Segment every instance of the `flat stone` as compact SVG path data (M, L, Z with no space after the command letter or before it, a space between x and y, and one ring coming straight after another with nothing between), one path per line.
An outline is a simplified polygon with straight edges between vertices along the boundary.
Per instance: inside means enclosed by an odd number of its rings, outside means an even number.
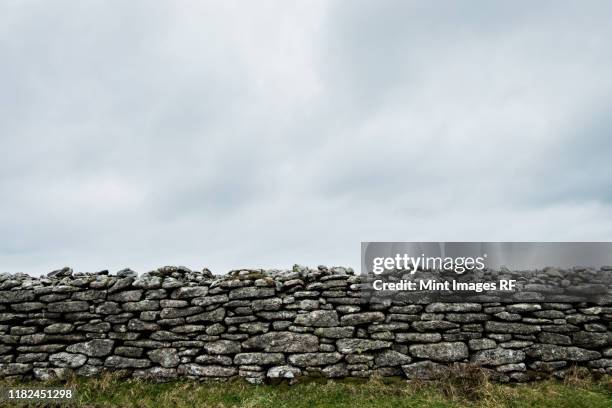
M541 331L541 327L536 325L531 325L519 323L498 322L488 321L485 324L485 331L495 333L523 334L531 334L536 333Z
M432 303L427 305L425 310L429 313L450 312L479 312L483 309L481 305L477 303Z
M300 325L312 327L332 327L340 325L337 312L334 310L316 310L308 313L302 314L297 315L294 322L295 324Z
M312 353L294 354L289 356L288 360L292 365L300 367L305 367L326 365L333 364L339 362L342 358L342 354L335 352L329 353Z
M319 344L318 337L311 334L307 334L288 332L271 332L253 337L243 342L243 346L248 349L262 350L268 352L281 352L290 353L313 352L318 351Z
M350 354L359 353L367 351L378 350L388 348L390 347L392 343L387 341L378 340L360 339L339 339L336 343L338 351L344 354Z
M241 347L240 343L236 341L226 340L220 340L204 344L204 350L209 354L235 354L241 352Z
M87 356L94 357L103 357L109 355L111 352L114 344L114 340L104 339L94 339L87 342L79 343L71 345L66 348L66 351L73 353L78 353L83 354Z
M462 360L469 356L467 344L460 342L441 342L443 343L423 344L410 345L409 351L412 356L420 358L425 358L441 362L450 362Z
M233 367L219 366L211 365L205 366L191 363L189 364L183 364L179 365L178 370L178 375L184 375L198 377L229 377L233 376L237 374L237 369Z
M149 358L154 362L160 365L165 368L170 368L178 366L180 359L175 348L163 348L150 351L148 353Z
M382 312L365 312L363 313L348 314L343 316L340 321L343 326L353 326L377 322L382 322L386 319Z
M266 377L275 379L282 378L287 379L291 379L301 376L301 370L296 367L285 365L281 365L283 366L278 366L272 367L266 372Z
M238 353L234 358L234 364L239 365L262 365L279 364L283 364L285 361L284 355L281 353Z
M444 365L430 361L423 361L400 366L408 379L429 380L433 380L441 377L445 373L447 369Z
M233 289L229 294L229 300L237 299L260 298L270 297L275 295L275 288L259 287L245 287L241 288Z
M561 360L574 361L584 361L593 360L601 357L600 353L596 351L592 351L577 347L568 347L549 344L536 344L527 349L526 352L527 356L545 361L557 361Z
M519 350L500 348L496 348L494 349L490 349L479 351L471 357L471 362L481 365L493 365L493 366L523 362L525 358L525 353Z
M85 311L89 310L89 306L88 302L84 301L67 301L63 302L52 303L47 306L47 310L50 312L65 313L74 312Z
M117 369L126 368L146 368L151 365L151 361L147 359L139 359L117 356L110 356L105 359L104 366L110 368L119 368Z
M65 352L62 352L50 355L49 359L50 363L58 367L78 368L86 363L88 357L83 354L73 354Z
M412 361L411 357L405 354L398 352L394 350L386 350L376 356L374 360L376 367L393 367L408 364Z

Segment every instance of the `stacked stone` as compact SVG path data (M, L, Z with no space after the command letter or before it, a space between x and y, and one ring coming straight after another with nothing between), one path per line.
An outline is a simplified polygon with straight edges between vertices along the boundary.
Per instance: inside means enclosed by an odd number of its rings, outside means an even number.
M33 278L24 274L0 274L0 376L45 379L70 375L95 376L105 371L119 371L127 376L165 380L181 377L216 380L240 377L258 384L268 379L306 376L343 377L402 376L412 379L434 378L451 365L475 364L483 367L497 380L522 382L552 374L562 377L572 365L580 365L599 373L612 373L612 305L577 303L408 303L390 299L369 299L363 296L361 278L350 269L320 267L313 269L296 266L292 270L278 271L248 270L233 271L224 276L214 276L207 270L200 272L181 267L165 267L139 276L129 269L111 275L106 271L95 273L74 273L68 268L54 272L43 278Z

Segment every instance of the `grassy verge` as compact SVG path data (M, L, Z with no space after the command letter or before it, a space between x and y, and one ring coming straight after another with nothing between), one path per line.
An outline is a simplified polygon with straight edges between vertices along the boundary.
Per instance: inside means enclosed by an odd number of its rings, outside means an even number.
M551 380L525 385L507 385L485 382L476 384L452 381L429 383L408 383L399 380L387 381L376 379L365 381L336 381L320 382L312 381L289 386L285 384L254 386L238 381L226 383L201 383L185 381L158 384L139 380L127 380L108 375L98 379L73 378L66 385L77 389L79 398L68 406L91 407L184 407L188 408L209 407L273 407L277 408L346 407L354 408L367 407L562 407L572 408L579 407L612 407L612 379L587 380L574 378L566 381ZM20 386L41 386L41 383L20 384L4 380L0 382L0 388ZM48 407L48 404L33 404L4 402L5 406L16 407L25 406Z

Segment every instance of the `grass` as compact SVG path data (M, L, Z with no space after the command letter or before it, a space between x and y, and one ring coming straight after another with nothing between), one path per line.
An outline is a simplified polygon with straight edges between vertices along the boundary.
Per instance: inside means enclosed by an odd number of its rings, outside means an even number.
M208 407L273 407L277 408L346 407L354 408L367 407L383 408L388 407L511 407L515 408L530 407L589 407L612 407L612 379L606 377L596 380L573 376L564 381L549 380L523 385L507 385L481 381L448 379L427 383L410 383L397 379L372 379L368 381L347 380L339 381L309 381L290 386L285 383L273 385L255 386L239 381L223 383L201 383L190 381L178 381L167 383L154 383L140 380L122 379L116 376L108 375L97 379L72 378L65 385L77 389L78 399L67 406L90 407L179 407L191 408ZM0 388L22 386L64 386L56 383L17 383L0 379ZM7 403L3 406L18 407L46 407L51 405L45 404Z

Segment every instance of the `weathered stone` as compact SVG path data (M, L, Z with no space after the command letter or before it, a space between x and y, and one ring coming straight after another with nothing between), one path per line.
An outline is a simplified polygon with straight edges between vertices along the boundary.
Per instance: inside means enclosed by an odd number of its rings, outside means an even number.
M170 368L178 366L180 359L175 348L164 348L153 350L148 352L148 356L150 360L160 365L165 368Z
M534 303L523 303L521 304L514 304L506 306L506 310L509 312L514 313L522 313L538 311L542 309L541 305Z
M142 300L135 302L127 302L122 305L123 310L128 312L149 311L154 311L159 309L159 300Z
M56 366L60 367L77 368L85 364L87 360L87 356L80 354L73 354L65 352L61 352L54 354L50 355L49 359L50 363Z
M151 361L147 359L138 359L116 356L108 356L104 362L104 366L110 368L114 368L118 369L125 368L146 368L151 365Z
M239 365L259 365L282 364L286 361L282 353L238 353L234 358L234 364Z
M13 291L0 291L0 304L11 304L15 303L31 301L35 298L34 292L30 290L15 290Z
M262 311L260 310L269 311L275 311L279 310L282 306L282 299L278 298L270 298L268 299L258 299L253 301L251 305L254 311Z
M220 340L205 344L204 348L208 354L235 354L240 352L241 348L240 343L235 341L225 340Z
M237 374L237 369L233 367L220 366L210 365L206 366L202 366L197 364L190 363L188 364L183 364L179 365L178 370L178 374L182 375L198 377L230 377Z
M319 328L315 329L314 334L318 336L323 337L335 339L344 338L350 338L354 331L354 327L328 327L326 328Z
M290 353L313 352L318 351L318 337L310 334L304 334L288 332L270 332L258 336L252 337L243 343L244 349L249 349L262 350L268 352L283 352Z
M468 341L469 347L472 350L479 350L492 349L496 347L497 345L495 341L491 339L488 339L485 338L481 339L472 339Z
M408 379L427 380L433 380L439 378L443 375L446 370L445 366L441 364L428 361L423 361L400 366Z
M601 357L600 353L596 351L592 351L577 347L567 347L550 344L536 344L527 349L526 352L527 356L540 359L544 361L556 361L560 360L577 361L586 361L596 359Z
M338 351L344 354L348 354L359 353L367 351L384 349L390 347L392 343L387 341L376 340L360 339L339 339L336 343Z
M416 321L412 323L414 329L418 331L433 331L453 329L459 327L459 324L451 322L439 320L431 320L429 321Z
M275 379L279 378L292 379L296 377L300 376L302 371L299 368L286 365L281 365L283 366L278 366L272 367L266 372L266 377Z
M385 320L385 315L381 312L366 312L362 313L349 314L341 317L341 324L344 326L353 326L370 323L377 322L381 322Z
M536 333L541 331L541 326L518 323L513 323L499 322L487 321L485 324L485 330L488 332L499 333L522 334L531 334Z
M580 331L572 334L573 343L578 346L589 348L597 348L605 346L612 343L612 332L588 332Z
M342 358L342 354L335 352L330 353L314 353L294 354L289 356L288 360L292 365L300 367L305 367L326 365L333 364L339 362Z
M275 292L274 288L258 287L245 287L241 288L233 289L229 294L229 300L236 299L259 298L262 298L274 296Z
M78 353L83 354L87 356L94 357L103 357L109 355L111 352L114 344L114 340L104 339L95 339L87 342L79 343L71 345L66 348L66 351L73 353Z
M33 375L35 379L43 381L60 380L64 380L68 378L71 372L70 368L63 367L59 368L33 368Z
M199 313L203 312L203 308L199 306L192 306L194 307L172 308L165 308L161 310L160 317L162 319L170 319L189 316Z
M295 324L300 325L314 327L333 327L339 325L338 315L335 310L318 310L303 314L296 315L298 316L295 319Z
M471 362L481 365L494 365L494 366L506 364L517 363L524 361L525 357L525 353L518 350L499 348L490 349L479 351L471 357Z
M396 333L395 338L396 342L401 343L411 342L426 343L433 343L438 342L442 340L442 335L439 333Z
M225 316L225 309L221 307L213 310L190 316L186 318L187 323L206 322L219 322L223 320Z
M206 296L208 293L208 287L204 286L195 286L193 287L182 287L175 290L172 294L172 298L179 299L186 299Z
M349 376L349 371L346 363L342 362L336 364L325 367L321 372L325 377L330 378L340 378Z
M115 293L109 294L107 298L109 301L118 302L134 302L138 301L142 298L143 292L142 290L131 290Z
M467 344L460 342L441 342L443 343L423 344L410 345L409 349L410 355L420 358L427 358L434 361L445 362L450 362L462 360L469 356Z
M62 302L52 303L47 306L47 310L50 312L64 313L73 312L85 311L89 310L89 304L85 301L66 301Z
M33 364L13 363L8 363L6 364L0 364L0 377L8 376L19 375L27 373L32 370Z
M481 305L477 303L433 303L426 306L426 312L430 313L447 312L479 312L483 309Z
M72 332L74 329L74 325L69 323L54 323L44 328L44 333L49 334L64 334Z
M393 367L408 364L412 361L412 358L406 354L400 353L394 350L386 350L376 356L374 360L376 367Z

